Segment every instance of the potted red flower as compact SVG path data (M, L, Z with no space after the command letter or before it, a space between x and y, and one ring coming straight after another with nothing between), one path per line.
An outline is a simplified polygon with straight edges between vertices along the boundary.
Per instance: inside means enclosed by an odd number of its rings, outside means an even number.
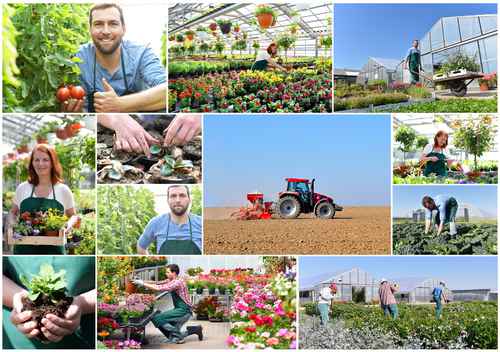
M277 16L276 12L271 6L265 5L258 5L255 11L255 15L259 24L259 25L262 29L266 29L275 25Z

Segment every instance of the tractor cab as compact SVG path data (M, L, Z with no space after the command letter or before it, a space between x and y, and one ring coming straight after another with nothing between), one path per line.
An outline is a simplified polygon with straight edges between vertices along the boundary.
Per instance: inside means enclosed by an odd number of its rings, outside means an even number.
M314 186L314 178L311 183L308 179L292 178L287 178L287 192L298 193L300 199L303 204L311 205L313 200L312 197Z

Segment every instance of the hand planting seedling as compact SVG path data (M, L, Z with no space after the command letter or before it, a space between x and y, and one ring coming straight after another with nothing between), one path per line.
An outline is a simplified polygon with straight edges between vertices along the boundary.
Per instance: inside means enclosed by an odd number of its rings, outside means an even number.
M48 314L52 314L63 319L69 307L73 301L73 297L66 296L66 288L67 284L65 278L65 270L61 270L56 273L50 264L45 263L40 266L39 274L29 279L25 276L21 274L20 279L22 283L28 290L28 295L22 298L23 307L22 311L32 311L32 316L31 321L36 322L38 331L42 331L43 326L42 321ZM43 341L47 341L47 339L42 333L37 336Z

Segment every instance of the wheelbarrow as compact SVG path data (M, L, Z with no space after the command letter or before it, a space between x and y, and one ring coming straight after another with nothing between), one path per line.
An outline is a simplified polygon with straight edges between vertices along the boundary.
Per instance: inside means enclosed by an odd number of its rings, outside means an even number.
M438 84L442 84L448 88L454 96L458 97L462 97L466 95L468 85L474 81L474 79L483 77L483 74L478 72L470 72L464 69L452 71L448 73L437 74L432 77L427 76L421 73L417 73L426 80L432 83L433 85ZM410 72L415 73L415 72L410 70Z
M140 342L146 345L147 341L145 334L146 326L156 315L161 313L162 311L153 309L152 311L137 319L129 319L126 323L120 324L119 328L123 330L128 340L130 339L133 330L139 331L140 335ZM155 301L159 300L171 292L165 291L155 296Z

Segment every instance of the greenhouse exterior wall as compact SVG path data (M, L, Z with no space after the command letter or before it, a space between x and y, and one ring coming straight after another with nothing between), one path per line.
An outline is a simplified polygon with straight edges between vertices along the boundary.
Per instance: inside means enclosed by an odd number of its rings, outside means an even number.
M377 80L383 80L388 83L395 81L396 68L399 62L399 60L369 57L367 63L362 67L361 71L358 76L356 83L360 84L364 84L370 81Z
M438 20L422 38L420 41L420 45L422 65L425 74L429 76L433 75L435 71L448 57L459 52L475 58L480 67L480 71L486 73L497 72L497 15L477 15L475 16L445 17ZM403 59L397 68L396 80L409 83L409 75L408 70L404 69L404 61Z
M405 279L393 280L400 285L400 289L396 296L397 302L418 303L427 303L432 301L432 292L434 288L439 286L441 280L429 278L425 279L420 279L408 278L410 279ZM452 300L452 293L449 289L445 289L448 297Z
M453 294L453 300L456 301L497 301L497 293L493 292L489 289L464 289L462 290L452 290Z

